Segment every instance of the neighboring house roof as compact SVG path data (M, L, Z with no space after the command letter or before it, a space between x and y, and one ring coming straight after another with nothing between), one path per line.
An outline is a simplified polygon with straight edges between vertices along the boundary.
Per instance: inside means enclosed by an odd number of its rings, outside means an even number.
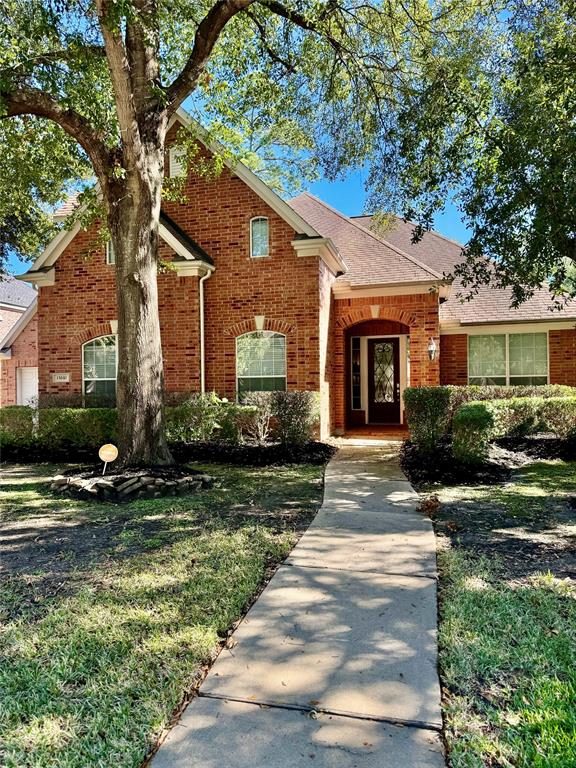
M0 352L4 353L8 350L31 319L36 314L37 308L37 294L33 300L19 318L17 322L13 325L2 339L0 339Z
M306 191L293 199L288 203L323 236L333 241L348 267L348 271L336 280L357 287L365 287L371 285L387 285L403 283L423 283L438 282L442 277L441 273L393 245L355 220L346 216Z
M26 308L35 300L37 293L35 289L28 284L16 279L10 275L0 276L0 304L9 305L20 308Z
M540 289L529 299L516 309L510 309L511 290L487 285L480 286L477 295L470 300L462 299L469 292L457 278L453 283L449 298L440 307L440 319L443 324L470 324L507 323L537 321L564 321L576 318L576 301L572 301L560 310L553 309L553 298L546 288ZM389 242L400 248L421 262L443 274L449 274L463 259L463 245L434 231L426 231L419 242L413 243L412 236L415 225L394 216L391 226L385 230L382 236ZM350 217L367 228L372 225L372 216Z

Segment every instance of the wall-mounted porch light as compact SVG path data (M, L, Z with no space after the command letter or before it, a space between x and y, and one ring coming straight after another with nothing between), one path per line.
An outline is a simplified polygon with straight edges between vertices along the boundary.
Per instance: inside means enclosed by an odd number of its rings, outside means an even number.
M428 352L430 361L434 361L434 360L436 356L437 346L435 341L434 338L430 337L428 345Z

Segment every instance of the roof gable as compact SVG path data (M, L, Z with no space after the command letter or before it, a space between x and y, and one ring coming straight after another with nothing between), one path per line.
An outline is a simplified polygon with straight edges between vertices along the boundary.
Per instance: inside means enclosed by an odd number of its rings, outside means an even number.
M441 274L388 242L378 235L333 208L306 191L290 201L290 205L309 221L320 233L334 242L347 264L349 271L337 280L358 287L376 285L410 283L434 283L442 280Z

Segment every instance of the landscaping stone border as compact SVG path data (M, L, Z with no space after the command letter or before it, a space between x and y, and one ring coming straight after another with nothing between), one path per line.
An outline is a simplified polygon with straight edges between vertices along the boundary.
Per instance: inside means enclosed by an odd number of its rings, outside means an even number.
M72 496L85 500L97 500L115 502L125 502L137 499L147 499L187 495L213 486L214 480L213 476L202 474L191 474L178 477L160 477L154 474L148 474L144 471L140 474L132 474L108 476L57 475L52 479L50 487L51 491L64 495Z

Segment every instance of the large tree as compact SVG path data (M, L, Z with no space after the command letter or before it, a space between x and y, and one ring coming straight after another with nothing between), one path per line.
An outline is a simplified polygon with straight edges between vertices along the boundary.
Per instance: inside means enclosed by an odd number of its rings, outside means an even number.
M472 235L456 272L466 287L465 296L473 295L478 286L488 282L509 288L514 307L530 297L535 288L547 283L556 299L550 303L561 307L567 298L576 296L576 9L574 0L506 1L492 18L489 36L478 36L416 73L393 135L381 156L381 164L373 164L372 197L375 206L397 208L421 226L414 232L417 239L453 192ZM385 164L394 165L393 176L378 169Z
M5 178L0 178L0 214L3 248L21 248L31 256L51 231L46 205L54 203L75 178L94 176L99 194L92 197L94 213L98 204L116 255L119 363L117 389L120 452L126 464L168 463L172 460L163 435L163 373L157 297L157 249L167 127L180 104L192 95L191 108L238 155L280 170L293 181L303 164L332 174L373 157L397 128L415 79L437 69L437 60L449 49L460 55L464 41L476 40L484 28L480 21L494 6L481 0L384 0L372 3L359 0L4 0L0 12L0 146Z

